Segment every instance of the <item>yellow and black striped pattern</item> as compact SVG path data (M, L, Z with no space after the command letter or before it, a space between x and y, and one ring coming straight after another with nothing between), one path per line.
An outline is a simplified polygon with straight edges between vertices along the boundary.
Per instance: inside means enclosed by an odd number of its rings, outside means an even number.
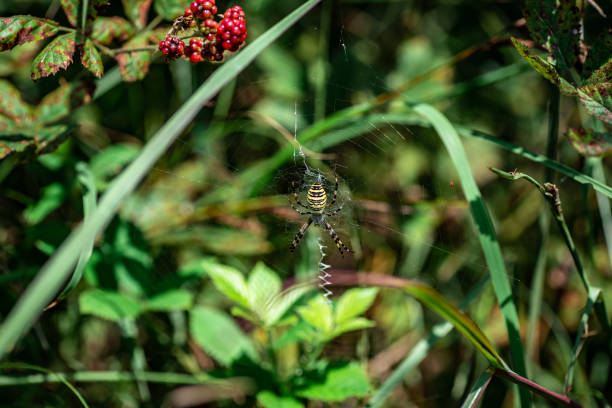
M298 244L303 237L306 231L312 223L313 221L312 217L306 222L308 223L303 224L293 240L290 247L290 251L293 252L296 248Z
M307 195L307 200L310 207L314 210L321 211L325 209L327 202L327 195L322 185L315 182L309 189Z

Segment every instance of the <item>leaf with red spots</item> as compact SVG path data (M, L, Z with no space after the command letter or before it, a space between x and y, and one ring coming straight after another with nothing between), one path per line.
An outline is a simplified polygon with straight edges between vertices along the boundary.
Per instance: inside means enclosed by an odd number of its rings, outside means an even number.
M22 100L20 93L11 83L5 80L0 80L0 116L9 119L10 123L3 119L3 124L12 123L19 126L29 124L31 120L31 107Z
M167 20L172 20L181 15L182 15L185 9L189 7L190 1L188 0L155 0L154 5L155 10L158 14L162 16Z
M116 58L119 66L121 75L124 81L131 82L142 80L147 74L151 60L152 51L139 51L135 52L129 52L118 54ZM145 32L135 37L131 40L124 44L124 48L140 48L149 46L148 38L150 33Z
M91 24L91 33L90 37L103 45L108 45L115 41L123 42L129 39L133 35L135 31L132 25L126 20L120 17L114 16L112 17L99 17Z
M95 88L93 84L82 81L73 83L64 83L54 91L46 95L34 111L34 119L40 124L47 124L55 122L65 117L77 108L90 102Z
M590 114L607 123L612 125L612 82L607 82L589 86L585 86L578 88L578 95L582 103Z
M81 49L81 59L82 65L95 75L95 76L99 78L103 75L104 69L103 64L99 53L94 44L91 40L87 39Z
M15 155L18 160L22 162L30 160L39 155L49 153L57 149L58 146L66 140L71 129L69 125L58 125L44 128L9 129L0 131L0 161L10 155Z
M33 61L31 76L32 80L37 80L43 77L56 74L61 69L66 69L73 61L73 55L75 50L76 38L76 34L73 32L58 37L46 46Z
M549 52L553 63L562 73L567 73L574 65L580 52L580 12L574 1L540 0L526 0L523 13L532 38Z
M58 31L58 24L54 21L30 16L20 15L9 17L4 17L0 18L0 51L8 50L18 45L33 41L41 40L55 35Z
M122 0L123 5L125 13L128 17L135 25L139 30L145 27L147 21L147 17L152 0Z
M82 0L59 0L70 24L75 27L79 24L79 22L82 10ZM87 20L89 21L94 20L98 16L99 12L109 5L109 0L89 0L88 4L87 15Z
M590 48L585 63L582 74L583 78L586 78L585 83L587 85L595 85L607 82L612 82L612 34L607 34L596 37L597 38Z
M612 152L612 135L607 133L600 132L596 132L591 129L578 129L570 128L568 132L568 137L573 147L582 155L588 157L596 157L605 155Z

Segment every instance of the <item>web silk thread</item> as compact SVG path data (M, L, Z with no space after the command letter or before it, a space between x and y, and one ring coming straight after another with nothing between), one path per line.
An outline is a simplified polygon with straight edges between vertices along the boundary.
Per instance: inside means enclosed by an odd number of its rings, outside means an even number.
M317 243L319 246L321 257L318 264L319 268L319 273L318 278L320 281L319 286L325 299L323 302L326 303L331 304L332 302L330 298L334 293L327 287L332 284L329 280L332 276L327 270L332 266L323 262L326 255L325 250L326 246L322 244L322 240L320 237L317 239Z

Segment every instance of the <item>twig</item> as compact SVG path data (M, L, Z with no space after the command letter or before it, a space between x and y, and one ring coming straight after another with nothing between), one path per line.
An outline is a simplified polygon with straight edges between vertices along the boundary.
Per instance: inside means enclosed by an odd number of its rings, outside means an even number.
M583 408L580 404L572 400L568 397L550 390L516 373L496 368L493 373L497 376L505 379L519 385L523 386L540 395L563 406L578 408Z

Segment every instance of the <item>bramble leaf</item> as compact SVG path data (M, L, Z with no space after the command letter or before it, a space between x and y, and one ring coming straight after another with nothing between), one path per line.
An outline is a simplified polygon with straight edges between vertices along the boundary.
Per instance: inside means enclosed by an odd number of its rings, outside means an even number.
M184 10L189 7L190 2L187 0L155 0L154 7L156 12L167 20L172 20L177 17L183 14Z
M129 82L134 82L143 79L147 74L151 60L152 52L150 51L138 51L134 52L128 52L119 54L116 58L119 65L121 75L124 81ZM124 45L125 48L140 48L148 46L148 33L145 32L133 38Z
M71 128L66 125L57 125L39 129L17 128L10 128L0 131L0 160L12 154L17 154L19 161L26 161L36 156L54 151L59 145L65 141Z
M282 283L277 274L269 268L262 262L258 262L249 275L247 284L249 295L249 302L252 310L259 315L263 315L267 304L273 300L275 295L280 291Z
M81 52L81 61L82 65L86 68L98 78L101 77L104 71L102 60L99 53L94 44L90 39L86 39L85 43L82 47Z
M147 19L147 16L152 0L122 0L123 5L125 13L128 17L135 25L139 30L145 27Z
M9 17L4 17L0 18L0 51L8 50L18 45L29 42L41 40L55 35L58 31L58 25L55 21L26 15L16 15Z
M591 129L581 129L570 128L568 132L568 137L573 147L582 155L588 157L592 157L603 156L612 151L612 135L608 134L609 133L596 132Z
M612 35L608 33L607 34L599 36L597 38L590 48L583 68L582 77L585 78L585 85L595 85L607 82L612 82Z
M612 124L612 82L608 82L590 86L585 86L578 88L578 95L582 103L590 114L605 122Z
M231 267L224 265L211 262L204 262L203 264L206 271L213 281L215 287L227 297L248 310L252 310L249 303L249 290L242 274L237 270Z
M245 335L231 318L221 311L206 307L199 307L191 311L190 316L190 332L195 342L214 358L225 366L229 366L244 355L256 360L256 353L254 345L249 338Z
M359 315L366 311L372 304L378 292L378 288L352 288L347 291L341 296L336 305L335 314L335 320L336 324L342 324L350 319Z
M82 6L82 0L59 0L70 24L75 27L79 24L79 20ZM87 15L87 20L93 20L98 16L99 12L109 5L109 0L89 0L88 4Z
M76 40L76 34L73 32L59 36L55 39L44 48L33 61L31 77L35 81L43 77L56 74L61 69L66 69L73 61L73 55L75 50Z
M139 302L132 298L117 292L99 289L94 289L83 292L79 298L79 306L82 314L90 314L113 321L118 321L124 318L132 318L136 317L140 314L141 310Z
M117 16L111 17L99 17L95 19L91 26L91 33L90 37L103 45L108 45L115 41L124 42L134 34L134 27L126 20Z
M80 82L68 83L63 84L58 88L45 96L34 111L34 119L41 124L47 124L55 122L65 117L77 108L90 102L94 91L94 84L81 81Z
M31 107L23 101L19 91L8 81L4 80L0 80L0 116L3 116L11 120L11 122L18 126L23 125L30 121L31 115ZM0 123L0 129L4 127Z
M328 366L322 374L323 379L311 379L306 387L297 390L296 394L305 398L324 401L343 401L348 398L353 397L363 397L369 394L372 388L366 374L360 364L356 360L343 365Z

